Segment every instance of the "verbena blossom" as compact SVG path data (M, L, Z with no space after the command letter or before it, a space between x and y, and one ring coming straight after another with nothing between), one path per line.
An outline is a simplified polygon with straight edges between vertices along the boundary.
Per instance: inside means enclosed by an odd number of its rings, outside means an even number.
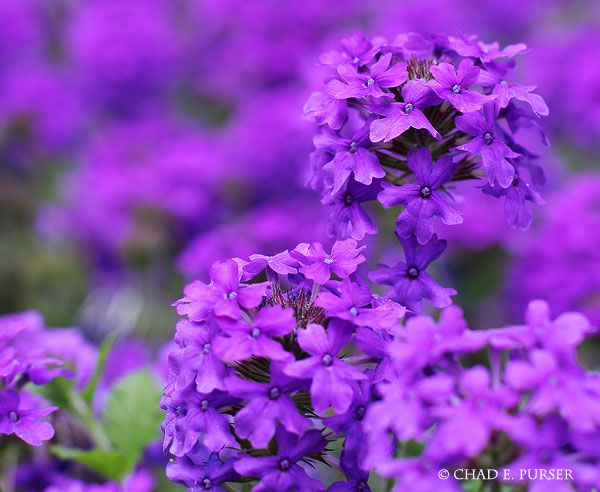
M386 207L399 207L395 233L408 245L412 236L423 246L431 240L437 220L448 226L462 223L462 217L453 204L453 183L470 179L489 195L505 199L506 220L510 226L525 229L532 223L528 203L543 203L537 191L541 169L535 161L538 155L527 149L528 142L521 134L521 129L538 128L537 119L548 114L548 108L533 86L519 84L513 77L514 57L527 51L525 45L515 44L502 49L498 43L485 44L474 36L423 35L412 33L398 35L391 43L379 37L370 41L358 32L343 41L340 51L328 53L319 60L325 69L324 89L311 96L304 108L304 117L318 125L314 141L316 149L311 155L310 186L321 194L323 204L336 206L330 218L330 230L336 237L361 239L367 234L376 234L377 228L363 204L375 201ZM408 298L416 309L426 296L412 292L397 300L405 304ZM437 301L437 307L449 301Z
M39 446L54 436L54 427L45 419L57 409L29 390L29 384L44 385L56 377L78 377L83 384L90 373L73 372L68 366L74 361L68 342L73 334L67 331L55 330L44 330L43 318L33 310L22 313L2 316L0 322L0 434L9 435L13 434L30 445ZM80 343L80 359L83 368L97 355L83 339L77 339L76 343Z
M372 400L369 388L374 375L368 368L370 357L351 345L356 332L361 326L379 332L379 326L398 327L406 309L397 303L375 296L358 276L357 268L365 259L355 240L348 239L333 244L330 252L319 243L303 244L273 256L254 255L247 261L239 259L216 263L212 270L211 283L195 282L186 288L186 297L174 304L184 318L178 322L175 348L170 355L169 374L161 406L168 412L163 426L165 448L173 457L167 473L170 478L191 488L207 479L216 486L251 479L255 490L272 491L296 490L309 491L324 490L325 486L306 464L328 463L326 446L331 439L320 419L328 415L332 426L341 432L351 426L353 412L364 415L357 407ZM350 466L356 439L349 443L342 469L347 470L349 479L366 486L367 469ZM258 292L259 297L225 310L220 307L231 292ZM211 456L203 460L197 459L198 454ZM334 425L332 413L340 418ZM361 432L355 424L357 438ZM220 474L213 470L227 470Z
M343 269L315 268L316 261L328 266L333 255L317 244L300 244L297 248L269 257L253 254L253 259L228 262L235 275L219 267L213 271L212 284L221 286L225 278L236 278L235 289L258 288L263 292L260 302L231 313L218 310L218 302L201 311L182 311L162 405L166 411L164 448L172 455L168 477L189 487L251 482L256 490L273 491L369 490L368 477L372 471L392 481L395 491L412 490L417 482L445 490L460 490L458 481L440 481L436 472L486 462L513 469L523 462L544 469L560 462L582 472L572 482L583 489L600 485L600 474L589 473L589 467L598 466L600 457L586 444L600 433L600 378L577 362L577 347L597 331L581 313L565 313L553 319L547 302L531 302L524 324L485 330L470 330L458 306L444 308L438 320L424 314L405 318L406 306L374 295L356 271L361 249L347 240L332 246ZM377 282L390 282L407 294L418 288L433 288L428 276L411 285L406 266L378 270ZM415 239L407 262L424 268L446 245L434 236L435 245L420 251ZM209 353L219 370L204 371L194 360ZM212 341L201 346L194 341L194 332L205 333L208 325L214 333ZM334 467L341 478L324 481L318 471L325 464ZM548 438L543 447L528 437L541 432ZM198 390L203 378L210 382L211 390ZM553 428L560 430L560 439L551 439ZM194 302L212 298L208 290Z

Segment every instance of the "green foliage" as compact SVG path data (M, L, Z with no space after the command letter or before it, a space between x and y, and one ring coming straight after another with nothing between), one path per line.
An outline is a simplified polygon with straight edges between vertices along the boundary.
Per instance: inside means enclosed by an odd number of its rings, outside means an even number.
M130 456L126 456L116 451L107 451L98 449L84 450L59 446L54 446L50 449L54 455L61 459L74 461L83 465L100 474L108 479L119 480L128 474L135 463Z
M103 427L115 449L127 456L133 456L137 459L148 444L159 437L159 431L163 416L159 406L160 397L161 393L152 375L146 370L142 370L131 373L119 381L114 387L108 397L104 417Z
M54 446L50 449L58 458L75 461L108 479L120 481L131 472L148 444L159 438L159 431L163 416L159 406L161 392L152 374L146 370L141 370L130 373L118 381L109 393L101 422L97 419L92 409L92 404L98 383L104 370L107 358L115 338L111 336L102 344L95 372L90 381L83 391L77 392L73 381L62 378L56 378L46 385L31 388L62 410L68 412L86 428L94 444L92 449L83 449Z
M107 358L114 343L116 338L116 334L108 335L100 348L97 362L95 370L87 385L81 393L83 400L90 406L92 405L96 389L101 376L103 373Z

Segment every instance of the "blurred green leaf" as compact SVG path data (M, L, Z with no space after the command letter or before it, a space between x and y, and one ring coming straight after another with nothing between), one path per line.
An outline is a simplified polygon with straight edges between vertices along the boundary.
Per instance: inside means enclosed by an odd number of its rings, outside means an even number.
M82 398L90 407L93 401L97 385L103 373L107 358L114 343L116 338L116 334L109 334L101 345L96 366L94 373L86 386L81 393Z
M74 408L73 404L74 382L73 380L57 377L46 384L41 386L33 385L28 386L30 389L61 409L63 411L73 412Z
M104 417L104 429L116 450L125 455L137 459L148 444L159 438L159 431L163 416L159 404L161 393L153 376L146 370L142 370L131 373L116 383L108 397Z
M88 450L84 450L59 446L52 446L51 450L54 455L61 459L68 460L72 460L85 466L100 474L108 479L115 480L120 480L128 474L137 460L132 460L132 457L124 455L115 451L107 451L96 449Z

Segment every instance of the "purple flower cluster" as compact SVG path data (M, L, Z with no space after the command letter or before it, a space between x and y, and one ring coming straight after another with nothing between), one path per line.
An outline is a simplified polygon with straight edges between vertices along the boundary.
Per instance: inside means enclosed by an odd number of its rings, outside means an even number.
M551 320L548 305L540 300L530 303L525 324L490 330L470 330L457 306L443 309L439 321L424 315L405 319L406 308L396 302L373 295L355 271L364 258L353 238L335 243L330 253L319 244L302 244L274 256L252 255L248 260L234 259L213 264L210 283L192 282L175 305L180 316L175 337L177 346L169 355L169 375L161 405L166 410L164 447L173 457L166 472L171 480L207 490L225 490L224 484L251 481L259 491L305 491L370 490L367 480L371 471L395 481L394 491L461 490L455 481L440 481L436 471L474 465L513 468L567 468L573 470L573 480L581 490L600 485L600 457L591 444L600 434L600 378L577 363L576 350L583 340L595 331L584 316L570 312ZM319 468L319 462L334 467L341 478L325 484L307 465Z
M577 363L576 350L586 336L594 331L585 317L577 313L565 313L552 321L547 303L535 300L529 305L525 324L489 330L469 331L459 308L451 307L443 311L438 322L427 316L412 317L386 341L380 364L380 378L376 384L381 398L369 406L363 424L368 444L363 464L383 475L397 480L395 491L430 490L461 490L457 483L440 481L436 472L442 468L453 469L472 465L476 468L494 467L514 470L532 468L540 469L563 468L572 470L572 479L580 491L600 485L599 456L588 444L597 438L600 427L600 379L596 373L587 371ZM507 481L526 482L544 491L544 481L509 475ZM418 456L411 456L409 449L418 443ZM485 365L469 363L468 359L485 361ZM370 344L382 345L379 338ZM421 488L413 487L418 482Z
M318 243L302 243L294 249L273 256L251 255L248 261L233 259L213 264L210 283L194 282L185 287L185 297L175 303L178 313L184 317L177 324L176 347L169 356L169 373L162 404L167 413L163 428L165 434L164 447L174 457L167 469L168 477L193 489L200 486L207 490L225 490L221 484L251 479L258 483L253 490L272 491L296 490L301 491L324 490L324 485L307 469L307 464L328 463L326 425L339 430L354 427L364 416L363 401L369 401L372 373L364 366L373 358L348 344L359 331L378 332L398 325L406 310L401 305L373 295L356 274L357 266L366 260L352 238L335 243L329 252ZM347 441L340 470L366 490L368 473L358 470L356 450L360 433Z
M427 298L437 307L448 306L449 299L430 278L409 287L406 280L417 274L444 250L434 233L436 220L446 225L461 224L464 218L452 203L451 182L481 178L483 192L505 200L507 221L511 226L527 230L532 219L528 204L542 202L535 188L541 183L541 169L533 161L539 156L518 141L521 129L537 126L537 118L548 114L548 108L533 86L521 85L513 81L514 56L528 51L524 44L510 45L502 49L498 43L486 44L474 37L424 36L412 33L399 35L391 44L380 38L369 40L358 33L342 41L342 50L325 53L320 60L326 72L324 91L314 93L304 106L305 117L319 125L314 141L316 149L311 155L311 186L322 194L323 203L335 207L331 217L331 229L340 238L351 237L358 240L378 230L364 208L364 202L377 201L386 208L403 206L396 220L396 233L403 245L407 263L422 255L421 265L410 265L404 278L396 271L377 278L393 285L399 302L411 306Z
M68 376L69 372L63 366L63 361L50 355L48 349L43 342L43 322L40 316L33 311L0 317L0 434L13 434L32 446L40 446L43 442L52 438L54 434L54 427L43 419L59 408L47 405L43 400L24 388L29 383L44 385L57 376Z

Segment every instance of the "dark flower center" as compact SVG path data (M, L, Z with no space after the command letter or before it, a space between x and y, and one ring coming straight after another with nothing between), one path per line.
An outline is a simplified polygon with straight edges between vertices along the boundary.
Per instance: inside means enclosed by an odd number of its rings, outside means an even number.
M206 399L205 399L200 402L200 408L202 411L206 411L209 407L209 401Z
M11 411L8 416L9 416L9 418L12 422L16 422L19 420L19 416L16 411Z
M415 279L418 277L420 272L418 268L416 267L411 267L407 270L407 274L410 279Z
M452 92L456 94L461 94L462 90L462 88L459 84L455 84L452 88Z
M284 458L278 462L278 466L279 470L284 471L286 471L290 469L291 465L290 459Z
M432 192L431 188L428 186L426 185L421 187L420 192L422 198L428 198L431 196Z
M486 145L490 145L494 142L494 138L492 134L490 132L486 132L485 134L484 132L483 138Z
M365 407L361 405L362 406L358 406L355 411L355 416L358 421L361 421L364 417L366 410L366 408Z
M253 328L251 332L251 337L254 338L258 338L260 336L261 332L262 331L258 328Z
M359 492L363 491L367 489L368 485L366 482L362 481L357 483L356 488L357 492Z
M404 107L404 113L406 114L410 114L414 109L414 105L411 103L406 103Z
M185 416L187 413L187 408L184 406L178 405L175 409L175 414L178 416Z
M322 364L326 367L330 367L333 363L333 357L328 353L327 353L322 356Z
M365 86L369 88L370 87L374 85L375 81L372 77L368 77L365 83Z
M350 146L350 151L351 153L355 153L357 150L358 146L357 142L353 141L351 141Z
M270 400L276 400L280 397L281 393L281 391L279 387L275 386L271 388L270 389L268 395Z
M344 196L343 201L344 205L349 207L350 206L352 205L354 201L354 197L348 192L346 192Z

